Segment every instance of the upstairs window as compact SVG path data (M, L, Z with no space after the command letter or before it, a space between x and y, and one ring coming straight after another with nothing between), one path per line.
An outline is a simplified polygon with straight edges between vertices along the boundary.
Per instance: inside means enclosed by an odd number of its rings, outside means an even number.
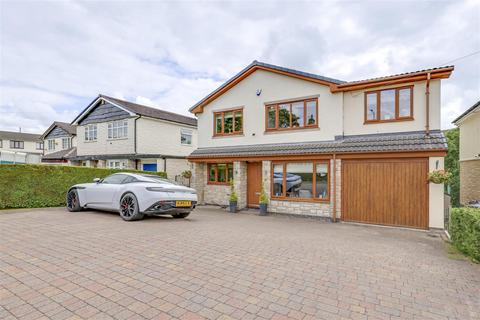
M3 142L0 138L0 148L3 148Z
M44 143L42 142L37 142L36 145L36 149L39 150L43 150L44 146ZM1 144L0 142L0 146L1 148Z
M114 121L108 124L108 139L114 139L123 138L127 137L128 133L128 121L126 120L122 120L118 121Z
M85 127L85 141L96 141L97 139L97 125L95 124L91 124L86 126Z
M192 139L193 131L191 130L181 129L181 138L180 136L181 144L184 145L191 145L192 143Z
M48 145L48 150L50 151L55 150L55 140L53 139L51 139L47 141Z
M63 138L62 139L62 149L67 149L71 148L71 139L67 137Z
M318 127L318 99L308 99L285 103L273 104L267 105L265 113L266 121L266 130L269 131L283 130L298 129L314 127Z
M13 149L24 149L24 141L15 141L11 140L10 143L10 148Z
M220 163L216 164L208 164L208 184L228 184L233 178L233 163Z
M234 135L243 133L243 109L236 109L238 110L233 110L217 112L214 113L214 136Z
M372 91L365 93L365 123L391 122L396 121L413 120L413 86L407 86L409 87L404 87Z

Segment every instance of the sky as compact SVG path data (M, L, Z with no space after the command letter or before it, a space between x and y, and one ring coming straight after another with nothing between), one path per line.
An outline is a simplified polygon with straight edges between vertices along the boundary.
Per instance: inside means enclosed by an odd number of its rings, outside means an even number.
M453 64L455 68L451 78L442 82L442 129L453 127L451 121L480 99L480 0L460 1L382 1L262 2L238 1L234 2L124 1L40 1L0 0L0 130L42 133L54 120L70 122L100 93L187 115L190 107L254 60L265 62L347 81L376 77Z

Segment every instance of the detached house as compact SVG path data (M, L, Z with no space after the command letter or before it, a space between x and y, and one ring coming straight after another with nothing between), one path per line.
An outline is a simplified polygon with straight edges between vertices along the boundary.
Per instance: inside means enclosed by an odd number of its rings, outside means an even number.
M468 204L471 201L480 200L480 100L461 115L452 122L459 127L459 142L460 180L460 203L464 205Z
M22 163L35 164L40 162L43 151L43 143L41 137L41 135L37 134L24 133L20 132L0 131L0 163L10 164L17 163Z
M44 150L44 154L42 158L42 162L48 164L58 164L67 165L71 164L68 157L74 157L76 153L77 140L76 135L76 127L69 124L70 123L59 122L55 121L44 133L41 137L43 141Z
M100 95L95 99L73 120L72 125L76 126L78 137L76 155L69 158L74 164L83 166L132 169L148 171L165 171L170 179L173 179L185 170L189 170L190 166L186 158L197 147L197 120L193 118L102 95Z
M199 136L198 147L188 158L194 164L194 185L198 192L200 203L224 205L228 203L229 180L233 178L240 208L258 206L262 186L269 196L269 211L274 212L320 216L338 220L418 228L443 228L443 185L428 183L428 171L442 169L446 152L446 141L440 130L440 80L450 77L453 67L443 67L360 81L347 82L255 61L196 104L189 110L198 117Z

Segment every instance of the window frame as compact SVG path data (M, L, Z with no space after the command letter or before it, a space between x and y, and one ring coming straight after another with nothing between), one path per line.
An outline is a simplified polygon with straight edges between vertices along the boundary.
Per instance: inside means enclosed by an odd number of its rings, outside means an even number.
M398 87L367 91L364 92L364 124L370 124L383 123L405 121L410 121L414 120L414 102L413 98L414 90L414 85L404 86ZM389 90L395 90L395 118L391 119L381 120L381 92ZM406 89L410 89L410 116L400 116L400 110L399 91ZM367 98L369 94L376 94L376 119L370 121L367 116Z
M216 185L229 185L231 179L232 181L233 177L229 177L228 171L228 166L231 165L232 167L232 172L233 170L233 162L219 162L217 163L207 163L207 172L206 170L207 176L207 184ZM225 164L226 166L226 171L225 175L226 181L224 182L219 182L218 179L218 165L220 164ZM215 174L215 181L210 181L210 170L212 165L216 165Z
M36 142L36 150L44 150L44 142ZM0 143L0 148L1 146L1 141Z
M24 141L16 140L10 140L10 149L24 149ZM18 147L17 145L18 143Z
M180 132L180 141L181 145L187 146L191 146L193 142L193 130L187 129L181 129ZM185 135L190 136L190 143L186 143L182 142L182 136L184 136Z
M3 141L4 140L0 139L0 148L3 148Z
M241 135L243 134L244 124L244 117L243 106L242 108L228 109L227 110L215 111L213 113L213 135L214 137L223 136L228 136ZM232 132L228 133L224 133L224 124L225 120L224 117L225 113L229 113L227 112L232 112L233 125ZM235 114L237 113L241 113L242 117L242 124L240 130L235 131ZM216 117L219 113L221 116L221 133L217 133L216 130Z
M271 162L270 183L270 188L271 200L289 201L306 202L314 202L329 203L331 199L331 166L330 159L325 159L321 160L296 160L274 161ZM298 198L290 197L286 196L286 168L288 163L312 163L312 194L316 196L316 176L317 164L327 164L327 198L318 198L314 197L310 198ZM277 164L281 164L283 169L282 176L283 174L282 187L282 196L274 196L274 165L279 165Z
M84 141L87 142L93 142L97 141L98 137L98 129L97 124L89 124L85 126L85 132ZM90 136L94 136L95 137L90 137Z
M128 138L128 120L124 119L120 120L117 120L109 122L108 121L107 128L107 138L111 140L121 139L125 139ZM118 135L115 137L114 131ZM121 131L122 135L120 136L119 134Z
M307 98L303 99L291 100L281 102L265 104L265 132L289 131L290 130L299 130L315 128L319 128L318 121L319 115L318 108L319 104L318 101L318 97L313 98ZM292 104L299 102L303 102L303 121L304 125L301 127L292 127ZM287 128L279 128L279 105L289 104L290 114L290 126ZM307 125L307 102L315 102L316 117L315 118L315 124L311 125ZM275 107L275 128L268 128L268 111L270 107Z
M48 139L47 142L47 150L50 151L54 151L55 149L55 139Z
M71 148L71 139L68 137L62 137L62 150L63 150ZM67 143L64 142L67 141ZM66 145L67 147L64 146Z

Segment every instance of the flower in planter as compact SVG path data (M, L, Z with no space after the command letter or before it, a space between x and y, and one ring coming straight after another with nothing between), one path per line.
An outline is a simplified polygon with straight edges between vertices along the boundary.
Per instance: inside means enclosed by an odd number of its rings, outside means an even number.
M190 179L192 176L192 172L190 170L186 170L184 171L183 171L181 175L183 175L181 176L187 179Z
M436 184L448 183L451 177L451 173L447 172L449 171L441 170L435 170L431 172L430 171L428 178L429 181Z
M262 204L268 204L269 198L268 200L268 196L265 191L263 187L263 186L262 184L261 192L259 198L259 203Z
M230 202L237 202L238 198L238 197L235 191L233 179L231 179L230 182L230 188L231 190L230 195L230 199L229 197Z

